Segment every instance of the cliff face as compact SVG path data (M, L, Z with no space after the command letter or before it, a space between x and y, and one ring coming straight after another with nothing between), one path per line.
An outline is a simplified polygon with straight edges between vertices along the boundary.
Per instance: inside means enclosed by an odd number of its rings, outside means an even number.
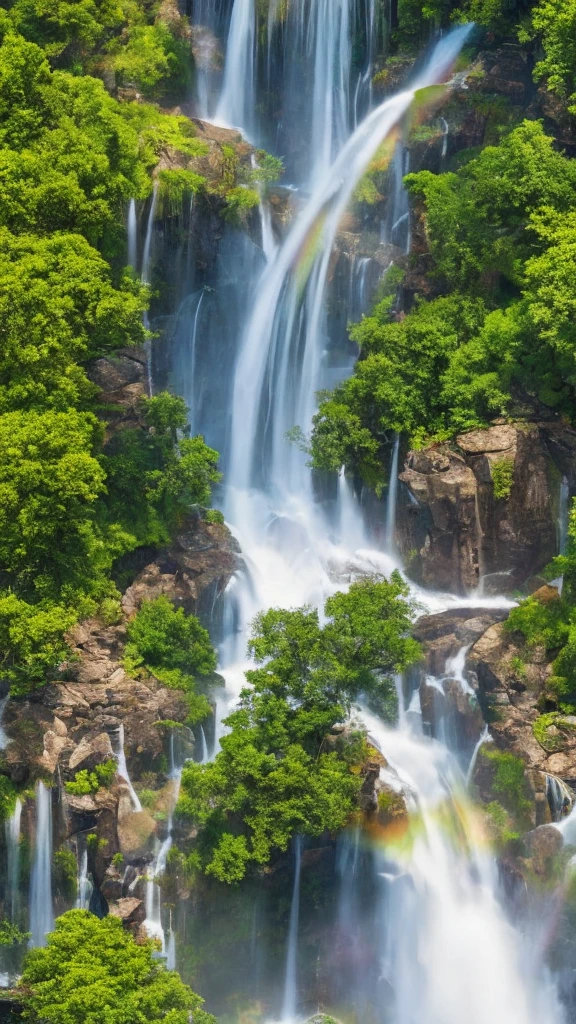
M560 525L562 479L571 494L576 488L576 431L553 423L499 424L458 436L454 442L408 453L400 479L407 489L399 496L398 523L398 543L413 578L427 587L460 593L481 589L485 594L515 592L546 566L558 550Z

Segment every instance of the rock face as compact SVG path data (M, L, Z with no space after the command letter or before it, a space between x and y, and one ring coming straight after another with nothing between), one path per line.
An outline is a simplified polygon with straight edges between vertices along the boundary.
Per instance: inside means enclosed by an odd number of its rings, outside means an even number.
M497 623L489 628L468 651L467 661L485 718L490 724L490 730L497 746L522 758L529 769L556 776L573 787L576 783L576 722L569 716L558 715L542 733L537 729L537 739L533 726L542 714L548 679L552 672L552 665L547 661L544 650L527 648L521 634L507 632L504 623ZM534 596L541 601L558 599L557 591L551 587L542 587Z
M557 552L559 495L562 475L573 481L576 462L573 456L576 436L572 430L546 424L499 424L459 436L454 445L441 445L422 451L408 452L400 479L406 488L404 500L400 496L398 514L398 544L409 565L410 575L425 586L462 593L470 592L482 586L484 593L508 593L518 589L545 566Z
M123 611L129 617L136 613L142 602L164 594L177 606L182 606L187 613L201 616L211 610L217 597L221 594L232 576L239 567L241 561L239 547L225 525L217 523L208 523L198 518L192 529L182 531L175 539L171 546L157 553L153 561L145 566L125 593L122 602Z

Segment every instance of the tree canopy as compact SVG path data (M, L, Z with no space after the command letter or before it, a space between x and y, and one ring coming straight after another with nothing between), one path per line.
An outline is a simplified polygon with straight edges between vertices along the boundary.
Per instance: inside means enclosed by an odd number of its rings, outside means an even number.
M19 986L24 998L23 1020L45 1024L179 1024L188 1024L192 1018L196 1024L215 1024L215 1018L202 1009L202 999L183 983L176 972L167 970L164 963L155 958L154 940L138 943L124 930L120 919L109 916L101 920L86 910L75 909L63 914L56 922L55 930L48 936L46 948L34 948L27 953Z
M407 635L413 616L407 588L397 572L388 580L367 578L352 584L348 593L336 593L325 604L326 623L321 625L317 611L309 608L290 610L270 609L255 618L249 648L258 666L245 674L250 686L242 691L237 709L224 721L230 731L221 740L221 750L210 764L187 763L183 773L178 813L192 820L199 830L188 864L230 884L241 880L251 864L266 864L276 852L285 850L295 833L317 836L343 827L351 814L361 781L357 771L365 752L364 737L355 731L338 741L328 735L335 724L346 720L355 701L361 698L376 706L382 715L394 718L396 707L393 676L419 657L419 645Z

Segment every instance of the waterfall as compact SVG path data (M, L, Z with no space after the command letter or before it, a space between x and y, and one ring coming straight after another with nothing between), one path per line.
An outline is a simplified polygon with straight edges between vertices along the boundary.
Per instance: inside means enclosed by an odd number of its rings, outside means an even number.
M136 204L134 198L129 201L127 225L127 236L128 240L127 253L127 264L135 270L137 265L137 223Z
M10 740L3 727L3 721L9 698L9 695L8 695L0 700L0 751L4 750Z
M5 822L5 833L7 856L6 879L6 891L7 905L10 910L10 920L15 924L19 907L20 855L20 846L22 801L17 797L13 813Z
M412 102L415 90L433 83L445 73L466 37L468 29L464 27L456 30L438 44L425 70L413 88L387 100L367 116L345 145L328 173L323 176L272 263L267 266L256 290L256 300L245 332L236 371L232 416L232 484L237 488L247 488L255 482L255 475L271 477L280 491L302 494L302 469L306 462L297 450L286 445L285 434L295 423L308 431L315 405L315 393L322 386L323 300L333 243L340 220L357 182L382 141L393 130ZM298 262L299 254L320 227L322 236L314 239L317 250L302 300L302 267ZM232 513L231 522L238 523Z
M442 139L441 158L442 164L445 160L447 155L448 148L449 128L449 123L444 117L440 117L440 121L442 128Z
M558 549L560 554L565 554L568 536L568 530L570 506L570 499L569 484L566 476L563 476L560 485L558 518Z
M410 210L408 196L403 183L404 176L410 171L410 151L399 141L395 149L390 171L390 189L387 206L386 217L383 230L382 241L400 248L405 254L409 254L411 245L410 220Z
M532 950L523 946L522 936L507 920L497 899L498 879L495 861L478 841L478 827L473 810L466 799L458 766L445 745L412 734L409 727L393 730L386 727L366 711L362 717L373 741L405 786L412 822L406 843L375 852L376 867L382 875L382 929L388 940L383 941L382 975L390 981L393 1004L392 1019L400 1024L422 1021L428 1024L493 1024L500 1021L518 1024L558 1024L562 1017L554 987L546 970L532 958Z
M333 158L345 142L350 130L352 107L350 91L353 32L350 0L295 0L288 5L277 3L271 4L268 19L268 83L274 91L279 90L285 115L281 123L271 125L269 147L285 155L288 175L310 185L316 183L328 169ZM273 41L282 41L275 52L275 62L271 58Z
M53 930L54 922L52 895L52 792L42 781L36 783L36 812L33 861L30 882L30 899L29 897L31 946L44 946L46 934Z
M402 180L407 168L408 152L397 144L401 125L417 90L444 79L467 36L466 26L453 30L438 43L412 85L369 112L349 136L357 99L350 96L352 21L348 0L294 0L288 5L272 0L268 9L268 73L282 95L282 124L256 126L256 111L247 112L243 129L268 132L275 152L285 153L288 173L307 190L283 242L270 254L257 280L254 271L235 279L236 295L248 296L246 316L225 312L239 348L193 341L194 363L190 402L195 408L195 424L223 454L226 518L243 551L244 568L226 589L220 667L227 686L216 697L215 747L217 751L226 712L244 684L246 629L255 613L270 606L321 606L325 597L362 572L388 572L399 563L393 555L356 544L364 529L351 482L340 473L336 503L318 501L304 452L286 442L286 431L297 424L307 435L316 406L316 392L332 382L342 368L333 357L326 305L334 241L355 186L385 139L392 152L389 239L406 251L410 245L410 226ZM464 773L447 745L422 735L418 690L404 698L402 679L397 679L401 725L393 731L365 713L363 720L388 762L386 781L404 790L410 816L407 841L387 844L387 836L377 837L370 852L347 856L341 875L341 900L350 880L368 873L379 889L371 911L380 940L372 948L380 957L375 997L361 1019L380 1019L383 991L394 1006L383 1011L392 1024L500 1024L560 1024L561 1017L553 987L541 963L534 962L500 906L496 866L466 796ZM297 960L300 905L301 841L294 840L294 876L287 943L282 1021L295 1021L299 1005ZM169 850L170 828L150 871L147 893L148 919L161 929L158 877ZM234 15L244 27L235 39L228 36L225 79L250 37L248 3L235 0ZM210 401L204 396L208 377L215 390L231 366L234 377L230 400ZM211 436L217 429L210 406L232 411L220 447ZM457 602L414 590L435 612ZM462 650L446 668L465 685ZM241 235L226 232L221 248L247 246ZM339 921L353 920L355 902L350 891L348 907L340 905ZM185 320L188 351L198 300ZM218 283L227 304L229 296L227 274ZM310 118L293 116L309 102ZM387 529L393 520L395 497L387 518ZM399 440L393 480L397 477ZM202 355L202 374L195 365Z
M200 724L199 729L200 739L199 762L202 764L207 763L209 759L207 743L206 739L205 732L202 726Z
M363 547L366 543L366 535L361 511L354 490L352 481L346 475L342 466L338 479L338 496L337 500L338 506L339 542L349 550L356 550Z
M150 936L157 938L161 941L163 954L173 956L169 951L170 940L175 944L175 939L171 928L167 947L162 921L162 913L161 888L157 881L166 871L167 861L173 840L172 836L174 812L179 796L183 764L177 760L175 750L174 734L172 731L169 743L170 759L169 778L171 782L170 807L165 838L159 846L153 861L148 870L147 876L145 901L146 911L146 917L144 924Z
M386 549L390 554L395 550L396 544L396 514L398 483L398 472L399 454L400 436L398 432L395 436L392 452L387 496L386 513L386 520L385 541Z
M470 761L466 776L466 784L468 788L472 781L480 749L487 743L492 742L492 737L490 733L488 725L486 725L483 730L474 748Z
M301 861L302 841L300 835L295 837L294 844L294 876L288 935L284 992L281 1021L290 1024L296 1021L297 1001L297 960L300 901Z
M124 725L122 722L119 727L118 736L118 748L116 755L118 764L117 773L127 784L134 811L137 812L142 812L142 806L132 784L127 767L124 745Z
M142 260L141 279L143 284L150 285L151 267L151 261L153 234L158 198L158 184L155 180L153 188L146 229Z
M176 938L174 929L171 925L166 946L166 965L169 970L176 970Z
M252 114L254 107L254 78L256 21L255 0L234 0L233 8L227 44L223 85L216 113L216 121L231 127L241 127L246 135L251 136L253 131Z
M77 908L84 909L88 909L89 907L92 890L92 885L89 878L88 867L88 852L86 847L84 847L80 856L79 864L78 883L78 892L76 904Z
M553 775L546 774L546 795L550 810L553 822L560 822L569 814L574 804L574 795L567 785L560 779Z

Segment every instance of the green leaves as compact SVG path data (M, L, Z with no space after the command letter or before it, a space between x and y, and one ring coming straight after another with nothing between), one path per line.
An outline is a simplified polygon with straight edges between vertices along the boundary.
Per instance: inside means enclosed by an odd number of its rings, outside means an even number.
M58 234L47 237L28 235L15 236L6 229L0 229L0 331L3 341L0 357L0 412L28 408L53 408L63 411L72 406L86 407L95 391L78 363L123 345L139 345L145 340L142 318L146 297L140 286L126 278L117 289L112 286L109 266L81 235Z
M110 916L100 920L85 910L71 910L57 920L54 932L49 935L46 947L32 950L27 954L20 984L25 1000L24 1020L46 1024L154 1024L168 1021L172 1024L188 1024L193 1015L195 1024L215 1024L215 1018L201 1009L203 1001L184 984L175 971L168 971L163 963L154 958L154 941L137 944L123 928L120 920Z
M325 604L326 624L321 627L317 611L310 609L270 609L255 618L249 647L259 667L245 673L251 687L242 691L238 707L224 722L231 731L221 739L221 750L210 765L188 764L183 771L179 814L191 819L200 831L188 862L226 883L239 882L252 863L265 864L279 851L285 851L296 832L314 836L342 828L350 816L361 781L357 769L365 754L364 737L351 733L340 741L328 735L335 724L349 715L353 702L361 697L388 714L395 701L392 675L419 658L420 647L406 635L413 617L406 586L397 572L387 581L377 578L354 582L347 593L334 594Z
M125 649L126 665L130 671L137 671L139 666L144 665L166 686L184 691L187 696L189 707L189 720L192 724L210 714L210 706L205 696L195 692L195 677L207 677L214 673L216 666L216 655L208 633L200 624L195 616L185 614L182 608L175 609L166 596L159 597L143 603L136 616L127 626L128 642Z

